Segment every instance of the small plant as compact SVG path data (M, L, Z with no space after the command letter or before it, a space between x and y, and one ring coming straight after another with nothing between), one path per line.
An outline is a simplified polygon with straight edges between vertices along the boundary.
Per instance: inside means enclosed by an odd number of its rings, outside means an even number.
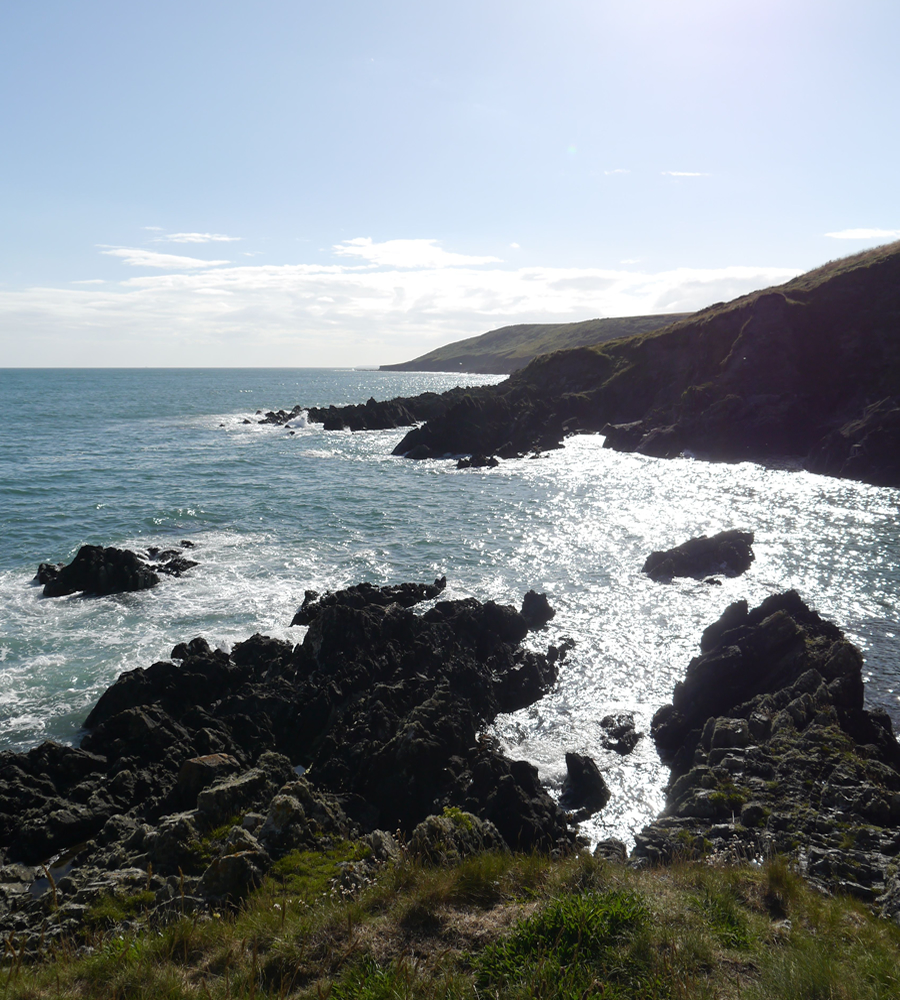
M537 913L519 923L508 937L486 948L474 961L478 986L497 988L540 978L566 986L564 995L592 988L598 977L616 977L621 971L617 948L647 923L648 912L643 901L634 893L613 891L601 894L568 895L552 901Z

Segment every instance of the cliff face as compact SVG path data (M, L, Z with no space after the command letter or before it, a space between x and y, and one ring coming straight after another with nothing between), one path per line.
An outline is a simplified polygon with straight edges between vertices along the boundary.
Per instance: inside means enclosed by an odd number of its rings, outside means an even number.
M789 458L804 461L811 470L886 485L900 485L900 242L826 265L784 285L717 305L661 330L625 340L541 356L500 385L472 395L483 421L474 433L464 433L474 422L464 399L441 417L411 432L397 448L398 455L417 447L417 454L471 451L513 454L559 444L567 433L604 431L609 447L668 458L689 450L703 457L722 460Z

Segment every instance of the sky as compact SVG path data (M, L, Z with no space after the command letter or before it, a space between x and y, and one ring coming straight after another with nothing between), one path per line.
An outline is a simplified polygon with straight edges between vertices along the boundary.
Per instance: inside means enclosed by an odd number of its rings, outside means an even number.
M900 238L897 167L900 162L900 5L894 0L402 0L177 0L140 4L109 0L37 0L0 4L0 366L359 366L402 362L444 344L513 323L578 321L598 317L692 310L776 283L831 259Z

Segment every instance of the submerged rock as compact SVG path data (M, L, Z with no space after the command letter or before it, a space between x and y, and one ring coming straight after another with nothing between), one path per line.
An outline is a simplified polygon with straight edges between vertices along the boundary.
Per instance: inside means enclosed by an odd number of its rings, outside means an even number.
M642 733L637 731L633 713L626 712L613 715L608 715L601 719L599 725L605 732L601 742L604 748L615 752L622 756L626 756L632 752L642 737Z
M457 469L480 468L495 468L499 466L499 460L494 456L486 456L480 453L476 453L469 458L460 458L457 463Z
M739 576L748 569L754 560L752 549L753 533L734 529L721 532L712 536L700 536L666 551L654 551L645 562L641 570L655 580L664 580L676 577L692 577L700 579L716 573L723 573L729 576Z

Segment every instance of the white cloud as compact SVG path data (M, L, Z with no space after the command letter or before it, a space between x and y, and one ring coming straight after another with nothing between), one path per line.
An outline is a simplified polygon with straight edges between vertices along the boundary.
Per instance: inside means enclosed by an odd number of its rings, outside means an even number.
M147 231L163 232L163 227L155 226L145 226L141 228Z
M604 174L608 176L613 175L626 174L630 173L630 170L623 168L615 168L617 169L605 170Z
M636 264L640 262L640 258L632 258L630 259L624 259L620 261L620 264L627 265L632 265Z
M900 237L900 229L893 230L874 228L858 228L826 233L827 237L842 239L895 239Z
M86 279L82 280L74 280L69 283L79 285L98 285L105 284L104 279Z
M385 266L407 268L438 268L476 265L503 262L500 258L488 256L479 257L453 253L443 250L435 239L399 239L376 243L371 238L361 237L343 241L332 248L338 256L358 258L367 261L374 266Z
M509 244L510 248L516 249L520 249L520 245L516 242L513 242Z
M167 267L167 273L140 275L106 287L38 288L0 292L0 352L8 365L41 365L51 356L57 365L212 365L333 366L400 362L446 343L512 323L576 321L591 318L692 310L792 278L798 271L767 267L684 268L654 273L623 269L459 266L457 257L426 241L390 241L438 251L417 267L410 263L413 253L395 253L401 264L385 265L384 245L349 243L369 252L378 269L351 263L211 267L215 263L156 254L150 267ZM141 263L134 255L145 251L118 251L115 255ZM433 263L443 253L454 264L441 267Z
M118 257L131 266L148 267L164 269L195 269L230 264L229 260L204 260L196 258L167 254L139 248L112 248L103 250L102 254Z
M712 176L708 173L704 172L671 171L663 171L660 173L664 176L679 177L705 177Z
M203 233L175 233L155 238L154 242L197 243L220 242L232 242L239 241L243 238L221 234Z

